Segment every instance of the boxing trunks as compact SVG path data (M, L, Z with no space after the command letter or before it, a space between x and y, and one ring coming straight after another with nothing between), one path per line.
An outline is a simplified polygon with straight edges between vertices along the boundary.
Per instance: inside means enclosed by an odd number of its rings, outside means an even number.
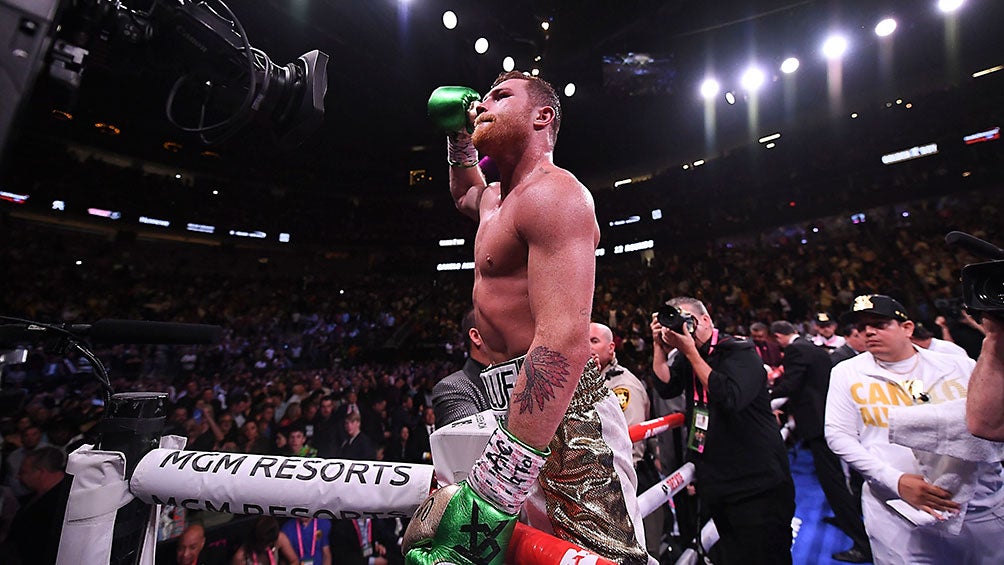
M632 459L632 447L626 422L617 397L608 389L594 361L589 360L564 417L549 445L551 453L521 513L521 520L534 528L550 533L617 562L631 565L649 563L649 558L644 548L644 531L636 497L637 481ZM482 452L496 422L486 411L437 429L431 438L437 477L443 484L463 480L474 461ZM484 369L481 378L488 391L492 412L499 417L505 417L508 407L509 395L523 358Z

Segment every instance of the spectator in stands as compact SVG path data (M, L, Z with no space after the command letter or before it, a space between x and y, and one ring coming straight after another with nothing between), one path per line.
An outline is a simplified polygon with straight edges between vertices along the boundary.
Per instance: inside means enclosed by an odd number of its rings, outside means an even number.
M37 449L47 444L43 438L43 432L41 428L33 423L28 419L28 425L23 427L20 433L20 446L8 455L5 462L6 482L7 486L11 488L15 496L20 498L28 495L31 491L30 487L22 482L20 478L20 470L28 455Z
M423 463L428 464L432 462L432 457L430 437L436 428L436 418L435 409L428 407L423 410L423 419L411 432L409 436L409 443L407 448L408 460L414 463Z
M314 419L306 425L313 426L313 444L318 450L318 455L323 458L332 458L338 456L343 432L337 428L337 421L334 417L335 401L332 396L326 396L321 399L319 409Z
M332 522L331 543L331 553L337 556L338 565L395 565L405 563L390 521L383 519L360 518L352 519L336 520Z
M232 565L273 564L277 563L299 565L299 561L288 537L281 531L275 518L270 516L259 516L248 532L247 540L237 549L231 560Z
M178 539L176 549L176 561L177 565L201 565L204 561L200 558L206 542L204 527L198 523L194 523L187 526Z
M345 434L346 438L341 446L338 457L343 459L360 460L374 460L376 455L376 448L372 441L364 434L361 433L361 417L357 410L346 415L344 420Z
M260 436L258 432L258 424L253 420L248 420L241 429L241 438L238 444L240 452L256 454L267 454L272 453L273 449L272 443L267 439Z
M237 392L229 395L228 400L227 411L233 418L234 423L238 429L242 428L248 416L247 412L250 407L250 398L248 394L244 392Z
M285 453L291 456L298 457L307 457L309 458L318 456L318 450L306 442L306 438L305 431L299 427L294 427L289 429L288 442Z
M376 446L385 445L390 438L390 432L389 423L387 419L387 399L381 394L375 393L370 396L369 406L365 405L360 407L360 411L361 418L364 423L362 431Z
M331 520L316 518L305 518L299 517L286 520L280 530L287 538L301 563L316 565L332 565L331 540ZM339 563L343 562L339 559Z
M59 449L51 446L41 446L27 453L20 468L19 477L21 483L29 490L29 494L21 499L21 506L13 520L10 535L22 563L55 563L58 551L60 534L72 477L66 474L66 454Z

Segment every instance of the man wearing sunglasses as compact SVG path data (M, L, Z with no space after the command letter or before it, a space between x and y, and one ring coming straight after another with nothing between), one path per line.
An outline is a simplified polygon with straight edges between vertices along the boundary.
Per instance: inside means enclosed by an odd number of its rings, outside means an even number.
M841 317L841 323L851 323L865 336L866 352L833 367L826 403L825 436L832 450L865 478L862 500L864 519L875 563L1004 563L1004 544L999 543L1004 530L1004 476L1000 464L973 463L974 493L966 500L953 500L957 495L926 481L914 450L889 441L889 409L934 404L965 398L974 362L966 357L936 353L915 347L910 338L915 327L902 304L887 295L864 295L856 298L850 312ZM899 505L898 499L935 518L928 525L915 525L903 519L887 502Z

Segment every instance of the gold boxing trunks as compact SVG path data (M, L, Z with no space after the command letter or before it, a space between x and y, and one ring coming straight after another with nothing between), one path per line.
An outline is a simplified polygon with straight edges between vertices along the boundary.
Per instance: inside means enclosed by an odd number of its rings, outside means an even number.
M594 360L590 359L585 368L563 420L549 446L551 453L538 478L555 535L622 564L635 565L648 563L648 554L638 541L633 523L624 498L621 481L615 469L613 454L603 436L603 422L596 406L610 394Z

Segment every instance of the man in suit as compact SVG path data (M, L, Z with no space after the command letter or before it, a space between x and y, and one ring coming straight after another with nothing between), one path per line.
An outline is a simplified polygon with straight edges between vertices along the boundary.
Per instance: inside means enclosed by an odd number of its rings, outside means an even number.
M406 448L406 455L409 462L417 463L430 464L432 459L431 450L430 437L436 426L436 415L433 408L424 408L422 421L417 424L409 437L408 444Z
M795 419L797 431L812 454L817 476L827 500L834 511L837 525L852 539L854 545L850 549L833 554L833 559L854 563L862 563L871 561L870 547L861 516L852 494L845 484L843 471L839 458L829 449L824 434L824 418L827 392L829 385L831 365L830 355L824 349L800 337L791 323L784 321L771 323L770 330L782 347L784 374L775 382L771 392L772 398L788 398L786 409Z
M836 349L830 355L830 359L833 366L847 359L854 357L867 350L865 335L849 324L843 324L840 334L845 338L845 343Z
M66 474L66 455L58 448L51 446L40 446L27 454L20 468L18 478L28 489L30 493L20 500L21 505L13 519L9 537L21 558L21 563L55 563L67 500L73 476Z
M478 330L475 326L475 314L472 308L465 315L461 324L461 330L466 334L468 347L468 357L462 369L451 374L439 381L433 389L432 401L435 412L435 425L440 427L491 408L486 382L493 382L482 379L481 374L491 363ZM514 385L516 376L512 372L509 385ZM510 388L504 388L506 400Z
M342 459L371 461L376 459L376 449L375 445L366 435L361 433L361 417L357 410L346 415L344 420L345 434L346 439L342 443L339 456Z

